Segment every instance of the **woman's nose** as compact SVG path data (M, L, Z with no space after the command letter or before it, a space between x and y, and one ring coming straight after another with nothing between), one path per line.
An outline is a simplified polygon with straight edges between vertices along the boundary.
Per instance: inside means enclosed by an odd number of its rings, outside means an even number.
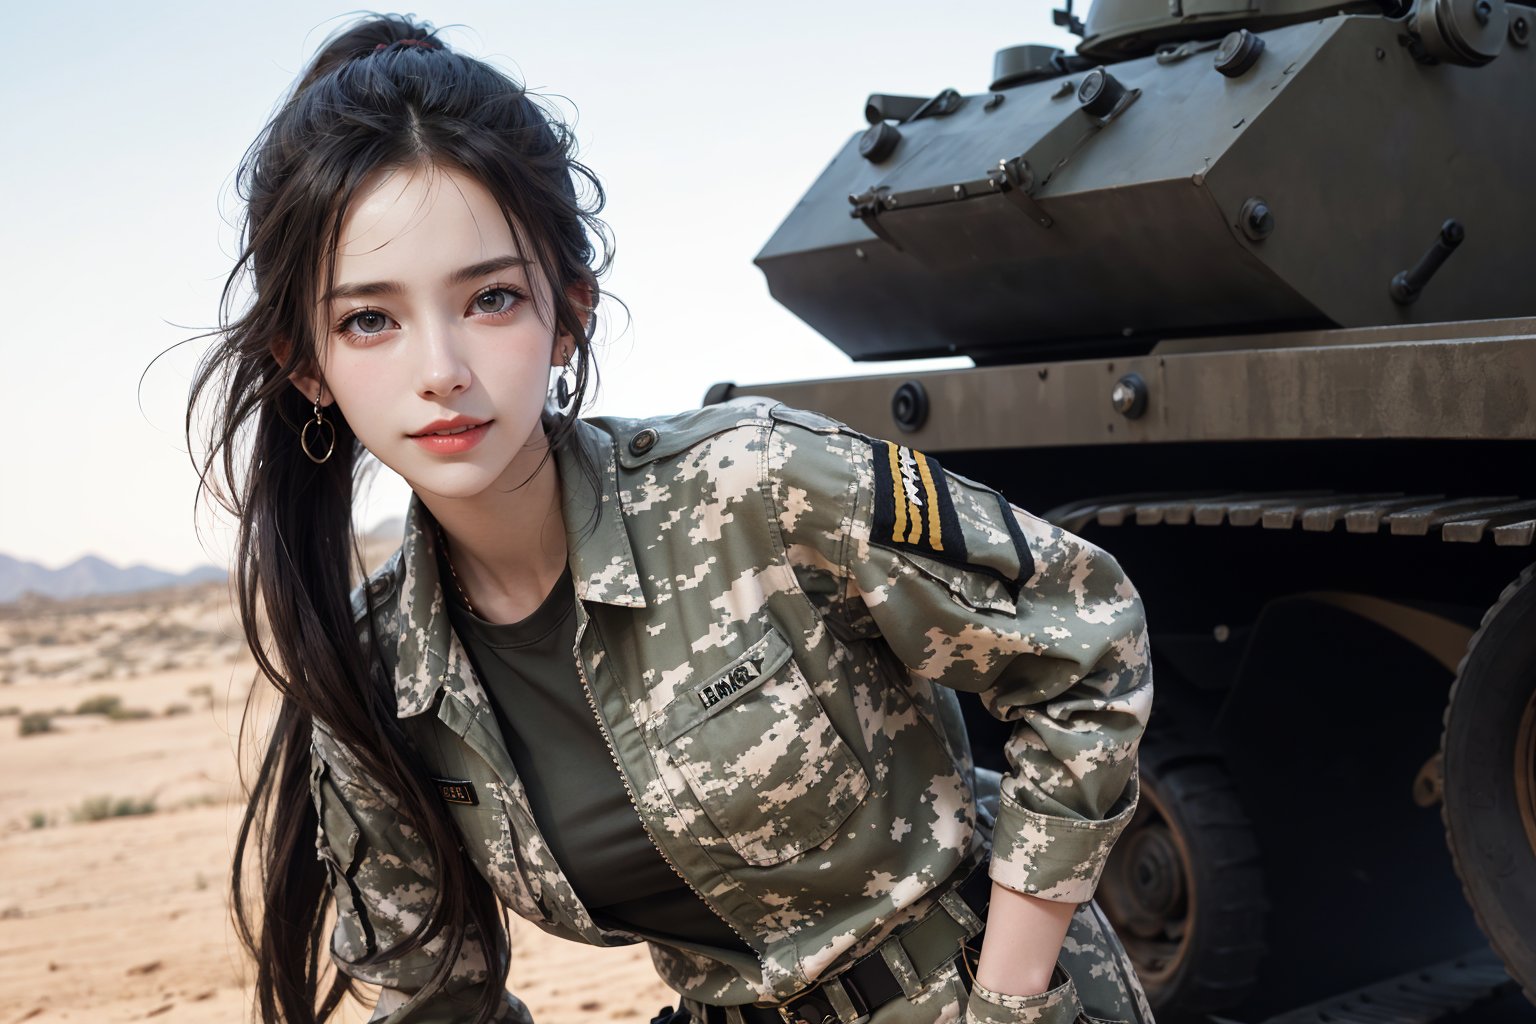
M437 324L427 329L422 336L421 357L418 388L423 396L441 397L465 390L471 382L472 373L461 349L461 340L455 325Z

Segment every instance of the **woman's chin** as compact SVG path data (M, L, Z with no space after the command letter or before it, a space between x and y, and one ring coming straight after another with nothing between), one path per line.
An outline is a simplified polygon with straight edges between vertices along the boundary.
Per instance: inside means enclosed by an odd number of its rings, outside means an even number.
M418 474L415 478L405 477L406 481L414 492L426 501L434 498L459 501L476 499L491 490L497 477L481 472L470 474Z
M463 461L453 464L427 465L416 464L392 468L403 477L412 489L425 500L432 498L461 501L493 496L504 497L528 483L539 470L541 460L536 458Z

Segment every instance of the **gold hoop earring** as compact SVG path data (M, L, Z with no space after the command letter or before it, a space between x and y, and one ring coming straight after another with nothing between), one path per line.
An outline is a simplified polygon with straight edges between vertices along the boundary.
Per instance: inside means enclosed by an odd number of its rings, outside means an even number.
M316 464L324 464L331 458L335 448L335 428L324 416L321 406L316 399L313 407L314 418L306 422L301 431L301 447L308 458ZM324 454L318 457L311 448L310 432L313 427L322 431L327 442Z

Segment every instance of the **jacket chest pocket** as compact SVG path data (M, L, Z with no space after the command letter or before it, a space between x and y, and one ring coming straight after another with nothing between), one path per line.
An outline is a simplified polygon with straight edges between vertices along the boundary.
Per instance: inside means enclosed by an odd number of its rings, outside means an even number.
M858 760L840 736L791 656L791 646L772 626L767 634L734 661L677 697L663 709L651 726L655 739L678 768L714 826L749 865L764 866L778 863L822 842L837 829L866 794L870 783Z

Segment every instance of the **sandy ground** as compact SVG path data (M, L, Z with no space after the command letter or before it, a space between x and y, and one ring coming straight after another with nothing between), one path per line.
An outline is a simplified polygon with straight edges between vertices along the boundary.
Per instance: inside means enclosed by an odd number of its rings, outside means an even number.
M229 925L227 877L240 806L235 734L254 672L221 586L127 598L0 607L0 1023L82 1021L236 1022L250 1020L249 970ZM605 950L557 940L514 917L511 986L542 1024L646 1020L669 999L643 946ZM118 697L119 716L74 713L85 700ZM50 714L50 731L20 735L28 713ZM101 817L100 805L125 801L143 813ZM334 1020L363 1021L367 1008L352 1004Z

